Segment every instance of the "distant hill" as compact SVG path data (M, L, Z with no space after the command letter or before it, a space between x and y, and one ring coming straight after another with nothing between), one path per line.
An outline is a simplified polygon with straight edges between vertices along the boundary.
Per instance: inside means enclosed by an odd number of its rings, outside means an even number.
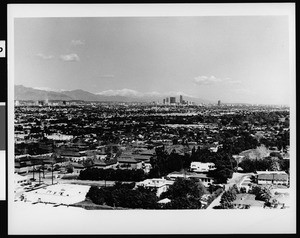
M148 93L144 94L135 92L132 90L127 90L126 94L108 93L100 93L96 94L85 91L80 89L68 91L64 91L58 92L46 90L39 89L35 89L30 87L26 87L22 85L15 85L14 92L15 90L15 100L62 100L66 101L75 100L88 101L121 102L150 102L157 101L161 102L168 96L159 94L152 94ZM192 97L184 96L184 101L192 101L196 103L210 103L210 101L202 99ZM167 95L170 96L176 96L176 101L179 102L179 95Z
M22 85L15 85L14 90L14 94L15 100L47 100L45 99L52 100L64 100L69 101L67 100L72 100L72 98L62 93L58 92L41 90L27 87L25 87Z
M100 98L96 95L92 93L83 90L77 89L79 90L66 91L62 91L62 94L66 95L74 100L91 101L98 101L99 99Z

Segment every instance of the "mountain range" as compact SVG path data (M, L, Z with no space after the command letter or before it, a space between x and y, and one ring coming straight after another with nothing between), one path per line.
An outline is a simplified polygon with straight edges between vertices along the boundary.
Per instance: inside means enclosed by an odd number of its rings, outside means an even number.
M189 96L183 93L175 92L166 93L162 94L157 92L144 93L138 92L134 90L129 89L115 90L110 90L104 91L97 93L93 93L79 89L70 91L62 90L58 91L49 89L40 89L28 87L21 85L15 85L14 90L15 96L14 94L15 100L54 100L60 100L69 101L74 100L87 101L120 102L151 102L156 101L162 102L165 97L175 96L178 103L179 99L179 95L183 95L183 99L186 101L192 101L198 104L201 103L207 104L212 103L208 100L198 98Z

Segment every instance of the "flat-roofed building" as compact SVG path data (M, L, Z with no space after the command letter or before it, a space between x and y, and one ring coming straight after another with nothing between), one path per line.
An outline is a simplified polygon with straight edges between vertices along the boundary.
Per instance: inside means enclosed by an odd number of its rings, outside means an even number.
M150 179L147 179L143 181L136 183L136 187L142 187L151 188L155 188L157 192L156 193L157 196L159 197L163 192L167 191L170 186L174 184L174 181L160 178L154 178Z
M176 97L170 97L170 104L175 104L176 102Z
M211 177L207 176L207 174L199 173L188 172L184 173L180 172L173 172L169 174L166 177L172 180L176 180L178 178L191 178L198 179L205 187L209 187L212 183L213 185L214 179Z
M58 204L63 204L67 205L77 203L85 200L86 195L90 188L91 187L86 185L64 184L56 184L54 185L46 186L42 188L28 192L23 193L24 198L26 201L35 202L40 202Z
M205 163L194 161L195 162L191 162L190 169L191 171L196 172L209 172L211 170L215 170L216 168L215 169L215 164L210 162L206 163Z

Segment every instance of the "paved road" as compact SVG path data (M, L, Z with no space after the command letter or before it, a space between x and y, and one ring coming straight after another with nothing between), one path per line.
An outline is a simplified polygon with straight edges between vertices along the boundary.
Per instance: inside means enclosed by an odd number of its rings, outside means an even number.
M235 184L239 187L240 187L245 178L249 176L249 177L254 174L252 173L234 173L232 178L228 180L228 182L229 183L225 184L225 190L227 190ZM205 209L213 209L214 206L218 206L220 203L221 198L224 192L223 192Z
M115 183L115 181L100 181L84 180L77 180L73 179L75 180L64 179L61 179L57 180L59 183L66 184L74 184L87 185L104 186L102 187L107 186L113 186Z
M206 209L213 209L214 206L216 206L220 205L220 201L222 196L224 192L224 191L214 200L213 201Z
M234 173L232 178L227 181L229 182L225 185L225 189L227 190L235 184L236 184L239 188L245 178L249 176L250 178L252 174L253 176L253 173Z

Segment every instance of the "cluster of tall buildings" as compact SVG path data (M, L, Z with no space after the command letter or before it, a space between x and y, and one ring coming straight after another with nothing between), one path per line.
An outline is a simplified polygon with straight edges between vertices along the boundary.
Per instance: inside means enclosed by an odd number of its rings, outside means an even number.
M168 97L164 99L163 100L163 104L166 105L179 105L177 104L182 105L194 105L194 102L188 101L186 101L184 100L182 95L180 95L179 98L179 102L176 102L176 97Z

